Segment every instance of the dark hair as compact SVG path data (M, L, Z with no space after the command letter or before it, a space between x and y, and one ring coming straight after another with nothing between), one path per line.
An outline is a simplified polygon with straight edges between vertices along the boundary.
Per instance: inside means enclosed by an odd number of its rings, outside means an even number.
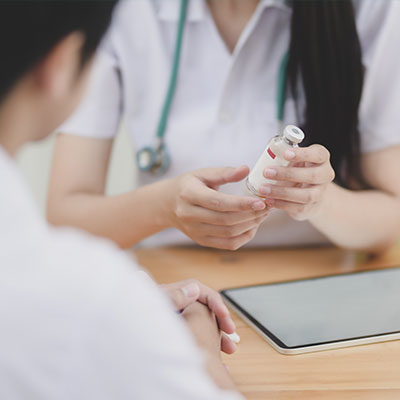
M336 182L341 185L347 187L354 181L363 186L367 186L362 175L360 161L361 155L358 125L358 113L363 84L363 72L361 48L355 22L354 10L351 0L292 0L293 11L291 26L290 56L288 70L289 87L296 99L297 95L296 91L300 76L306 93L305 128L307 137L307 144L316 143L324 145L331 152L331 162L336 174Z
M82 50L82 63L86 62L94 52L110 21L112 10L117 0L102 1L88 0L84 1L74 0L32 0L28 1L14 0L0 1L0 52L1 56L0 67L0 101L21 77L43 59L54 46L67 35L75 31L81 31L85 36L85 43Z

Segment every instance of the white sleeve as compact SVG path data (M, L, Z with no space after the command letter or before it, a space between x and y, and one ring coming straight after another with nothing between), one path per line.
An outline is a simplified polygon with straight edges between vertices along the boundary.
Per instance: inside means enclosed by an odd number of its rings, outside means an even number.
M113 38L113 32L111 28L97 52L90 75L87 89L81 103L75 112L58 130L59 132L88 137L109 139L116 135L122 112L122 100L121 79L118 60L112 44Z
M400 33L400 2L395 0L378 1L374 0L360 0L356 3L357 15L357 22L363 53L363 61L365 68L365 77L359 115L359 126L361 137L361 146L362 152L368 152L377 151L400 143L400 53L399 49Z
M108 399L125 399L202 400L238 400L243 399L239 394L220 390L206 373L203 355L196 347L193 340L181 318L169 307L169 302L150 279L132 268L132 264L122 257L109 258L103 256L103 262L108 266L111 262L113 272L112 279L107 278L110 284L108 292L86 325L85 331L88 339L82 346L85 350L80 357L85 357L74 365L82 365L82 370L77 371L77 380L81 379L81 384L77 385L80 393L71 393L70 398L85 398ZM98 273L102 274L103 267L98 264Z

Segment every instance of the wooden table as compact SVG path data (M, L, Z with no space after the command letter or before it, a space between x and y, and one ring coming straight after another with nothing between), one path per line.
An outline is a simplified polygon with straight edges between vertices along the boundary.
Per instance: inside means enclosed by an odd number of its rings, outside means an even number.
M248 399L279 400L287 399L384 400L400 399L400 341L389 342L301 355L287 356L279 354L240 319L233 316L242 340L236 355L223 357L239 389ZM158 282L165 283L195 277L214 289L219 289L243 285L319 276L400 265L400 248L398 247L378 258L370 259L349 252L331 248L280 250L241 250L235 253L194 248L166 248L136 251L140 263L148 268Z

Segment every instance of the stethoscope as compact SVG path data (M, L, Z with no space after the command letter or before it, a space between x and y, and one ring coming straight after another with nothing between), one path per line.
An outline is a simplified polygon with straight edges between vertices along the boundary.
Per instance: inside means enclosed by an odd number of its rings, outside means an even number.
M148 172L155 176L164 174L169 168L172 161L165 143L165 135L168 119L176 88L181 56L182 45L188 2L190 0L181 0L180 10L174 55L171 73L167 92L157 128L155 142L153 146L146 146L139 150L136 155L138 169L143 172ZM282 129L286 96L287 69L289 58L288 51L283 57L279 68L277 96L276 100L277 106L277 116L278 132Z

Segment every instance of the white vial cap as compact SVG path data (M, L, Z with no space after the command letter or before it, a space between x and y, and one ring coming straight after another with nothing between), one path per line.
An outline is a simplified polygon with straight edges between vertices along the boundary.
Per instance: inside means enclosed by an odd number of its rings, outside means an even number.
M289 125L285 127L283 134L285 138L294 143L298 144L302 142L304 140L305 136L304 132L299 128L293 125Z

